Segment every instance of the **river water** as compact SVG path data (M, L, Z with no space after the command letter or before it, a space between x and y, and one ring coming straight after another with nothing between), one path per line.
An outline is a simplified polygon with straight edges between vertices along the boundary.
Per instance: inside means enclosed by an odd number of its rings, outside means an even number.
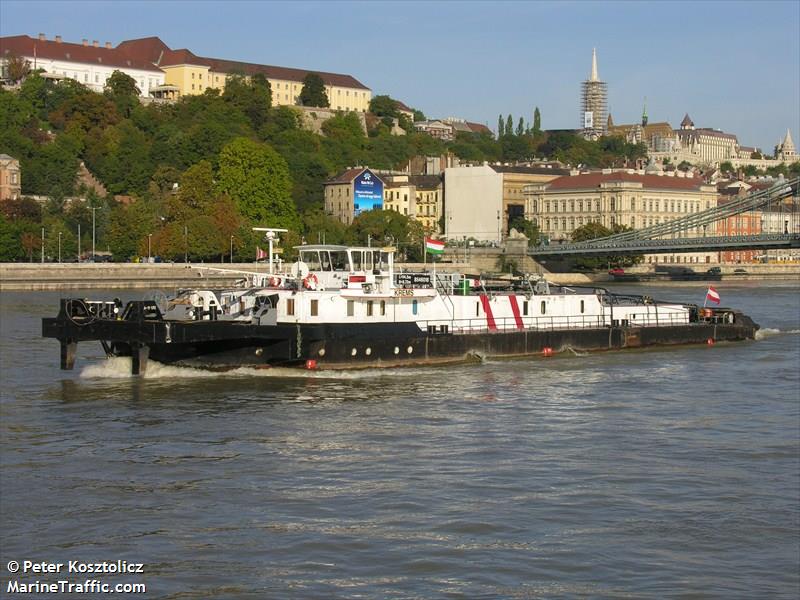
M800 288L796 283L718 285L724 305L741 308L763 326L755 342L503 361L454 367L332 373L282 371L211 374L153 364L145 378L131 378L125 360L106 361L95 344L81 344L75 372L60 372L58 342L40 339L40 317L56 315L62 293L3 293L0 303L0 430L1 596L10 581L57 581L58 575L9 574L7 561L126 561L143 564L143 574L89 576L109 582L145 582L148 598L798 598L800 591ZM669 300L703 301L704 288L693 286L618 288ZM113 292L85 294L110 298L125 293Z

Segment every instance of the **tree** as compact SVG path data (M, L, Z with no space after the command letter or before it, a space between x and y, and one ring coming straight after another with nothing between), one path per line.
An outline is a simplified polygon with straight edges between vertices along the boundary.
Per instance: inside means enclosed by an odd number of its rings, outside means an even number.
M528 239L528 246L535 246L539 244L540 240L540 232L538 226L533 222L522 217L516 217L509 225L509 229L512 228L525 235Z
M729 161L725 161L721 163L720 162L719 168L721 172L726 173L731 173L735 170L731 162Z
M510 113L507 117L505 129L505 135L509 136L513 135L513 119L511 114Z
M349 241L354 244L365 244L371 239L377 244L387 243L396 245L401 254L408 260L421 260L422 256L421 250L424 234L421 223L394 211L373 210L364 212L354 219L349 232Z
M322 77L315 73L308 73L303 80L303 86L299 98L299 102L302 106L323 107L328 107L330 106Z
M388 95L379 95L372 98L369 105L369 111L377 116L397 118L398 117L397 102Z
M24 79L30 72L30 64L28 60L12 53L5 56L8 78L11 82L16 83Z
M523 117L520 117L517 126L516 131L516 135L521 137L524 133L524 121Z
M542 133L541 128L541 114L539 109L537 105L534 111L533 134L534 136L538 136Z
M498 139L505 135L505 125L504 120L502 114L498 116L498 129L497 133Z
M218 192L226 194L235 201L242 215L252 223L262 226L283 227L297 231L299 227L299 219L291 197L292 183L286 161L270 146L244 138L237 138L224 147L220 154L217 187Z
M116 69L106 81L104 93L114 102L120 114L130 116L134 106L138 105L138 98L141 93L134 78Z
M270 83L263 74L257 73L251 77L249 81L242 75L232 75L228 77L222 97L226 102L236 107L246 115L255 130L259 130L266 122L271 104L272 95Z
M684 160L677 167L678 170L686 172L689 171L692 165L688 162Z

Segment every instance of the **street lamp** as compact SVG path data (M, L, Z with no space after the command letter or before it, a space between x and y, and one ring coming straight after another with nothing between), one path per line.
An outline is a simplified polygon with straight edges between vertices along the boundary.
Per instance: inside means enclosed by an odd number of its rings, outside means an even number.
M185 254L185 264L188 264L188 227L186 224L184 227L184 232Z
M152 233L148 234L148 263L151 262L151 243Z
M58 233L58 262L61 263L61 247L62 233L60 230Z
M233 247L234 235L230 236L230 262L232 265L233 261Z

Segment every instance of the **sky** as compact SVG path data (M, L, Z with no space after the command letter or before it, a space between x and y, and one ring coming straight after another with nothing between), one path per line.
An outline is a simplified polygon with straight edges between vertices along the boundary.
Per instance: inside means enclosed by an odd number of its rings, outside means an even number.
M539 106L545 130L580 127L580 83L589 76L592 48L597 49L600 78L608 83L609 110L616 124L638 122L645 98L650 122L666 121L676 128L687 112L698 127L710 127L736 134L740 143L770 152L790 128L796 144L800 146L800 1L769 2L633 2L586 2L374 1L351 2L93 1L1 0L0 5L0 35L45 34L49 40L60 34L65 41L80 43L83 38L112 42L157 35L172 49L187 48L201 56L351 74L377 94L388 94L432 117L458 117L496 127L499 113L531 121L534 107Z

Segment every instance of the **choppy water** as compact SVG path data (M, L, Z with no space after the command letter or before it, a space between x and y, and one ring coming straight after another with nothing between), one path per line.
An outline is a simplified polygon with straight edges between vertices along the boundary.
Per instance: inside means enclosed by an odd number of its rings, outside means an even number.
M800 585L800 286L765 287L719 285L725 305L741 307L765 328L758 342L496 362L456 367L342 373L254 372L212 374L168 367L152 368L144 379L130 377L124 360L106 361L93 343L80 346L76 372L58 371L58 342L40 339L39 318L56 314L58 293L4 293L0 302L0 432L1 594L6 593L8 560L125 560L146 563L144 576L100 576L109 583L145 581L149 598L702 598L798 598ZM702 300L703 290L685 287L637 288L662 299ZM55 581L55 576L18 576L19 581Z

